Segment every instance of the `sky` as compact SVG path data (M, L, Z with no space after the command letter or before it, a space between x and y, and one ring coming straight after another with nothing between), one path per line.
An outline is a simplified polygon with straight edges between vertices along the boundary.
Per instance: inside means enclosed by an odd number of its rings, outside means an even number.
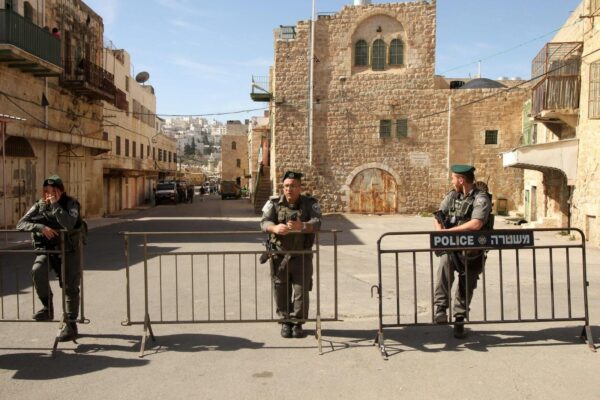
M103 18L105 43L109 39L115 48L123 48L131 54L133 73L148 71L157 97L157 113L165 117L172 115L204 115L209 119L225 120L236 119L243 120L255 115L262 115L262 111L234 112L264 108L267 103L255 103L250 98L252 75L266 76L273 59L273 30L281 25L295 25L297 21L310 19L313 0L83 0ZM483 77L495 79L501 76L529 78L532 58L565 22L581 0L437 0L436 73L451 77L474 77L478 72L477 60L482 60L481 71ZM354 0L315 0L317 13L337 12ZM372 0L374 4L391 2Z

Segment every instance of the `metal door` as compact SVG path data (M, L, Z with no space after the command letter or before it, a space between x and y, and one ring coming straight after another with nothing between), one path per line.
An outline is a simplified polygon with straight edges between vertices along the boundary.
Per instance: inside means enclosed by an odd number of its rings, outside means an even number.
M358 175L356 175L352 182L350 190L350 212L367 213L395 213L397 208L397 185L392 175L383 170L375 168L362 170Z

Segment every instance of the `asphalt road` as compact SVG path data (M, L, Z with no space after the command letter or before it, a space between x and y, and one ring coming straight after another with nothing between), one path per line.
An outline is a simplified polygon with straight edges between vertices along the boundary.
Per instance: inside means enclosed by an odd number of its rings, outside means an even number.
M19 316L24 322L0 322L0 399L50 399L83 397L87 399L178 398L183 397L209 399L234 398L252 399L343 398L463 398L600 399L600 355L589 350L580 340L581 322L530 323L471 325L467 340L453 339L450 326L425 326L385 329L385 338L390 358L384 362L373 342L378 328L378 304L370 289L377 283L377 240L383 232L430 230L431 219L407 216L326 215L323 229L337 229L338 322L323 322L323 355L319 355L316 338L283 339L275 322L235 322L241 319L272 319L268 268L254 262L263 236L254 233L222 234L235 231L257 232L259 220L246 200L227 200L206 196L192 204L165 205L104 220L90 221L92 228L85 254L85 315L91 323L79 325L82 336L77 343L62 343L54 360L48 356L58 323L26 323L33 308L28 273L32 257L25 255L2 258L3 318L14 318L19 294ZM138 358L143 327L137 324L127 326L126 267L124 232L164 232L148 238L149 312L157 342L148 341L144 358ZM518 311L516 275L522 293L521 306L524 319L532 313L531 289L534 281L527 267L533 262L528 254L521 254L519 274L512 253L502 258L490 255L486 269L486 305L489 317L496 318L502 301L505 318L516 318ZM548 280L548 254L538 255L539 314L550 317L552 303L558 317L568 313L567 292L573 315L581 312L580 254L570 251L569 278L565 272L565 253L557 251L553 256L553 281ZM403 260L398 292L402 294L400 320L426 322L430 319L429 295L431 266L427 258L416 257L417 303L403 302L413 297L412 259ZM142 322L144 317L144 245L139 236L129 241L130 322ZM331 233L323 233L321 240L319 301L324 319L335 314L333 240ZM600 342L598 324L600 320L600 250L587 248L590 315L595 342ZM384 312L387 323L396 319L393 259L384 260ZM539 233L535 242L562 246L574 243L568 237ZM474 297L473 319L483 318L483 288L481 284ZM427 246L425 238L409 238L408 247ZM312 291L311 316L316 314L316 291ZM159 324L165 322L194 320L199 323ZM500 290L499 274L501 270L506 283ZM307 323L307 331L314 333L315 323ZM178 236L175 232L204 232ZM499 220L497 228L511 228ZM15 270L20 271L17 289ZM574 281L570 291L566 280Z

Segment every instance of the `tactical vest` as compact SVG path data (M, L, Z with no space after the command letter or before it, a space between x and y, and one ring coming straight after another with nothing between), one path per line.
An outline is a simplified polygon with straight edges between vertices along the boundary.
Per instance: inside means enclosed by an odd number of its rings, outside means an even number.
M447 218L449 221L449 225L454 226L462 225L472 219L473 205L477 194L481 192L488 196L491 205L491 196L488 192L484 192L476 188L471 191L471 192L466 198L460 199L460 192L452 191L450 205ZM494 216L491 212L491 207L490 212L481 230L489 230L493 229L494 220Z
M306 222L310 220L310 216L305 208L308 198L300 196L298 207L294 209L286 206L282 206L279 202L280 198L270 200L273 204L277 220L274 224L287 224L287 222L294 219L299 221ZM315 234L293 234L282 236L271 234L271 241L276 244L278 248L286 250L300 250L311 249L314 243L315 238Z

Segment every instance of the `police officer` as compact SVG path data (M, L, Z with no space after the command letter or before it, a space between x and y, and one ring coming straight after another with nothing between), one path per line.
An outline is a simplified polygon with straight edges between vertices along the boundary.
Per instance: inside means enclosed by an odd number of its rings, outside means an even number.
M269 199L262 209L261 230L270 234L270 241L277 251L308 251L312 249L315 237L314 233L320 229L321 221L321 213L318 201L313 197L301 195L302 188L301 183L302 173L287 171L283 177L283 195ZM285 338L301 338L305 336L302 326L303 322L308 318L309 294L312 288L312 275L313 271L312 254L284 254L271 257L271 272L274 288L274 295L277 313L281 318L281 336Z
M459 278L458 286L456 289L453 310L455 317L454 336L458 338L465 338L464 323L469 305L480 274L484 268L485 256L481 250L442 255L437 273L437 283L434 296L435 314L435 323L448 323L446 311L449 305L450 290L454 280L454 272L458 272ZM454 189L447 194L441 203L440 210L444 217L446 229L438 220L434 220L436 231L471 231L489 228L491 205L491 199L488 193L475 187L474 167L470 165L453 165L451 169L452 175L452 182Z
M76 322L79 308L80 262L80 229L84 225L80 213L80 203L75 199L67 195L61 178L55 174L46 179L43 184L43 198L37 201L16 225L18 230L32 232L33 243L36 250L61 250L60 236L60 231L65 229L65 282L61 282L61 254L40 254L36 257L32 269L32 275L34 286L43 307L33 315L33 319L39 321L53 320L54 316L52 299L53 295L49 283L47 264L49 260L51 267L59 277L61 288L64 284L66 303L66 310L68 321L63 327L58 337L59 341L67 341L74 340L78 334Z

